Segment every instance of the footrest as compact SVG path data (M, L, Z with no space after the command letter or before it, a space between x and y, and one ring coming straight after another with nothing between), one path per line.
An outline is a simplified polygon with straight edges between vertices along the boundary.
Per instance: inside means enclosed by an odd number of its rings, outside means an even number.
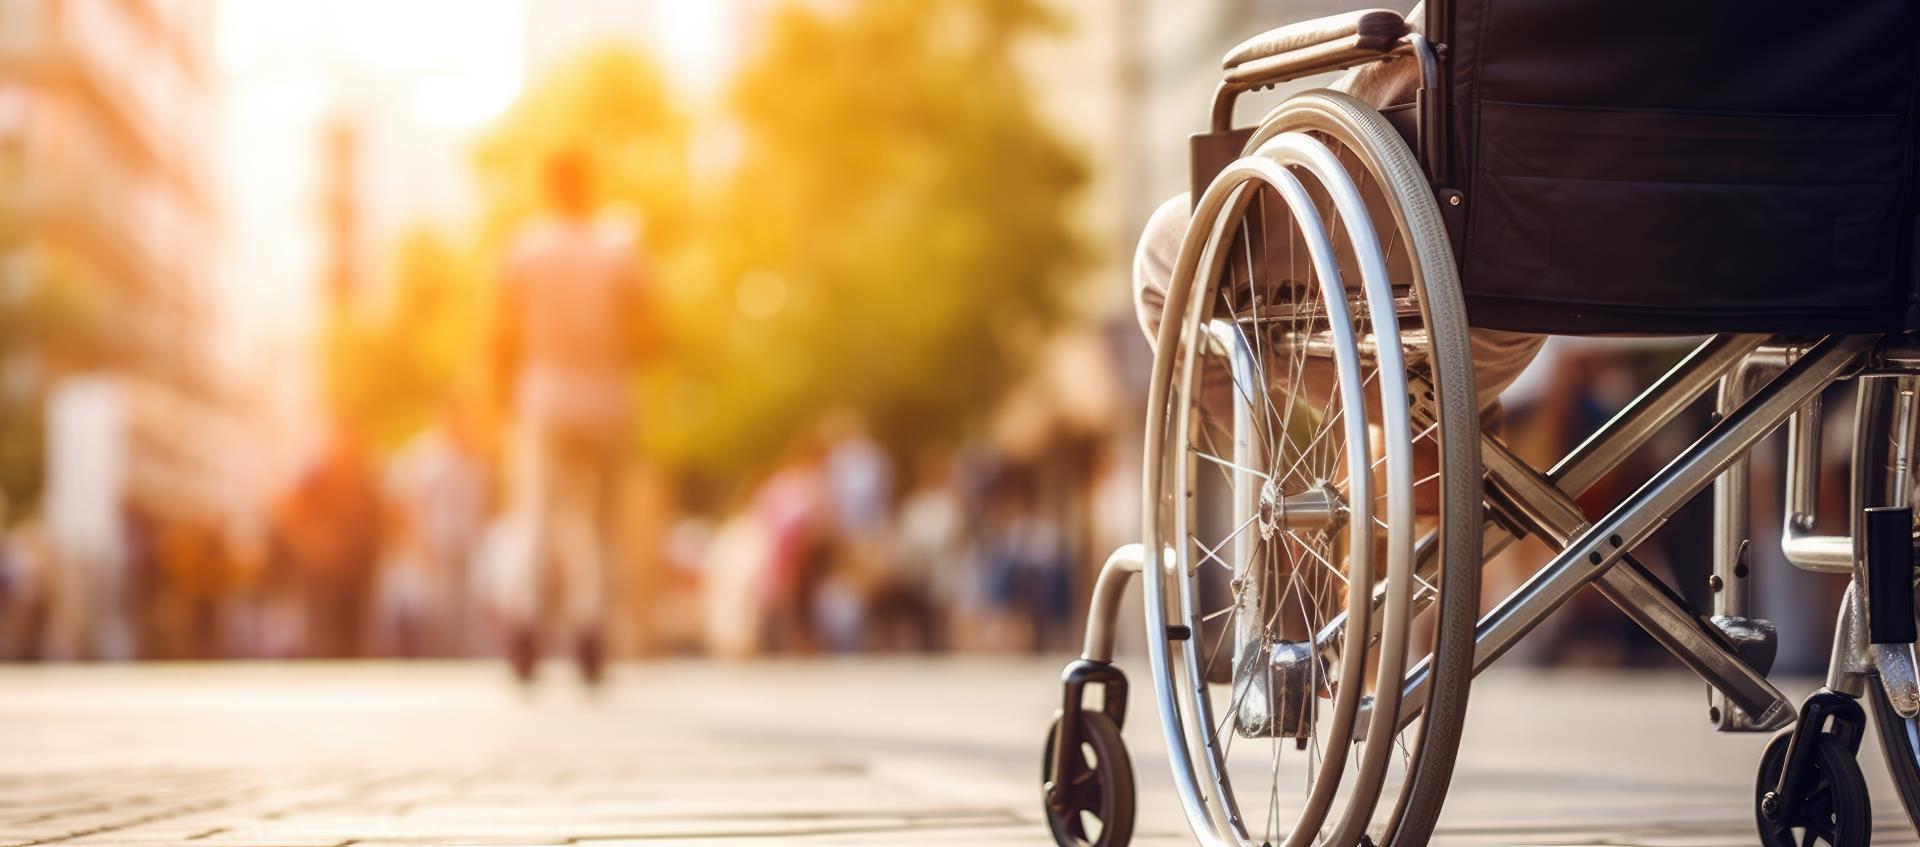
M1777 655L1778 639L1776 628L1772 622L1763 618L1728 616L1714 616L1710 621L1731 645L1736 655L1744 662L1762 675L1769 673Z

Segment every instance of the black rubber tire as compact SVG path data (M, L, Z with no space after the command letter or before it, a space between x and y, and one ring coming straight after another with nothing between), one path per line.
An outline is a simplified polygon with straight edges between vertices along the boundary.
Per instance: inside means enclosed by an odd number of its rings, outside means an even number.
M1898 715L1882 689L1878 675L1870 676L1867 686L1874 722L1889 772L1905 811L1916 832L1920 834L1920 741L1916 741L1916 733L1920 733L1920 727Z
M1078 760L1084 771L1075 777L1078 787L1071 789L1064 809L1056 809L1044 799L1044 786L1054 780L1052 751L1060 722L1057 717L1049 730L1042 753L1043 812L1056 843L1062 847L1124 847L1130 842L1135 819L1135 785L1130 760L1119 731L1111 719L1101 712L1082 711L1079 722L1082 736L1082 747ZM1100 832L1089 839L1085 817L1089 814L1100 822Z
M1814 754L1810 761L1815 771L1802 803L1802 820L1781 824L1768 821L1760 809L1763 797L1773 790L1783 766L1791 736L1790 729L1777 735L1764 753L1756 780L1755 799L1756 824L1764 847L1800 847L1817 843L1837 847L1869 847L1872 831L1871 803L1867 787L1855 755L1838 737L1825 733L1816 736ZM1811 827L1800 826L1809 815L1823 820L1822 824ZM1801 840L1812 829L1812 840ZM1796 838L1796 828L1803 834Z

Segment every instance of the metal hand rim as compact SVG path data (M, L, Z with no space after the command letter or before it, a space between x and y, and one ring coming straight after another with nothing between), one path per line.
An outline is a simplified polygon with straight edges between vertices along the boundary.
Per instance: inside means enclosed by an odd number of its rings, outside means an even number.
M1332 244L1292 166L1311 174L1329 193L1352 238L1376 338L1397 340L1397 332L1379 332L1378 326L1397 327L1390 284L1364 204L1349 175L1325 145L1304 133L1284 133L1267 141L1253 156L1234 163L1204 192L1193 219L1214 225L1191 227L1182 244L1167 302L1167 314L1187 314L1187 320L1162 322L1150 394L1146 480L1147 548L1174 553L1148 584L1147 613L1149 632L1167 632L1167 577L1184 574L1184 551L1171 551L1159 536L1159 493L1167 438L1173 432L1186 432L1187 405L1169 432L1164 416L1183 325L1197 330L1205 318L1206 300L1192 296L1202 266L1217 270L1229 205L1238 205L1247 186L1263 182L1281 193L1299 220L1329 308L1345 311L1345 291L1334 268ZM1380 679L1398 680L1405 671L1406 599L1411 585L1412 501L1411 429L1407 414L1405 369L1398 343L1382 344L1380 371L1389 501L1388 609L1383 630ZM1196 834L1211 844L1250 841L1225 790L1226 782L1217 753L1206 758L1216 803L1203 796L1177 720L1163 721L1182 803ZM1390 746L1368 745L1355 793L1349 798L1335 844L1356 840L1370 818ZM1352 409L1366 406L1348 314L1330 322L1340 334L1338 369L1342 401ZM1354 551L1370 550L1372 500L1366 450L1349 450L1349 478L1369 512L1353 522ZM1164 715L1177 715L1179 695L1171 686L1171 645L1155 638L1148 655L1154 667L1157 699ZM1369 727L1370 737L1386 738L1396 731L1398 684L1381 686ZM1337 692L1330 737L1350 737L1361 687L1348 685ZM1338 778L1318 779L1302 822L1317 823L1332 804ZM1349 562L1350 597L1368 597L1373 579L1371 556L1363 552ZM1368 615L1349 615L1345 644L1367 644ZM1358 679L1364 672L1364 651L1347 651L1342 657L1342 679ZM1337 776L1345 766L1345 745L1335 745L1322 763L1322 773ZM1367 445L1365 421L1355 414L1347 420L1349 444ZM1296 827L1287 844L1305 847L1317 833L1317 827ZM1190 639L1186 645L1189 674L1203 687L1195 645ZM1183 383L1191 384L1192 360L1183 363Z

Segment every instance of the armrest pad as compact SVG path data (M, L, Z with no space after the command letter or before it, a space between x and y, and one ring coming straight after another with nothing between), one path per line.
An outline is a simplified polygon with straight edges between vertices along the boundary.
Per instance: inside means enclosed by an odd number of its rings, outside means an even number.
M1228 53L1223 62L1223 68L1231 69L1240 65L1293 51L1348 39L1355 39L1350 44L1360 49L1382 52L1389 50L1412 30L1407 21L1400 13L1384 9L1366 9L1297 23L1268 31L1243 42Z

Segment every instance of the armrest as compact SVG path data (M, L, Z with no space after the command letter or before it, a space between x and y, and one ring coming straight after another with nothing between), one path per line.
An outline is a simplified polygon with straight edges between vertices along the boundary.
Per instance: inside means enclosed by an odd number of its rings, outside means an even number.
M1230 50L1223 61L1223 68L1231 69L1238 65L1292 51L1326 45L1330 42L1345 42L1345 46L1353 46L1378 52L1385 51L1411 30L1406 20L1400 13L1384 9L1365 9L1301 22L1270 30L1243 42Z
M1412 29L1402 14L1384 9L1369 9L1320 18L1277 28L1243 42L1228 53L1223 62L1226 84L1244 86L1260 85L1347 67L1384 57L1401 46Z

